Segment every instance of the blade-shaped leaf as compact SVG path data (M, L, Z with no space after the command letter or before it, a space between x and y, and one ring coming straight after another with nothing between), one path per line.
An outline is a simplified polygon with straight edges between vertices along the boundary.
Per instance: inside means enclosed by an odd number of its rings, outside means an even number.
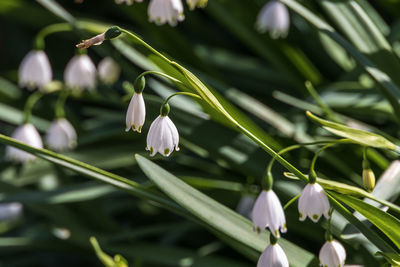
M190 212L212 228L234 239L239 242L247 245L260 252L264 250L268 243L268 236L266 233L259 235L254 232L251 222L232 210L214 200L185 183L173 175L147 159L137 154L136 159L140 167L144 172L160 189ZM308 252L281 238L280 243L287 254L292 266L308 266L313 260L313 256Z

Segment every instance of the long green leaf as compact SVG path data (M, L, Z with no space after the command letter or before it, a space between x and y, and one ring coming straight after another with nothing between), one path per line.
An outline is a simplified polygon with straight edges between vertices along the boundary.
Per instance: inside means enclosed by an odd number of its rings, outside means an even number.
M188 185L170 173L166 171L154 163L139 155L136 155L136 159L140 167L149 178L163 191L174 200L185 208L191 213L210 226L241 243L245 244L260 252L264 250L268 243L268 236L266 233L259 235L254 232L251 222L235 212ZM308 252L298 247L287 241L280 239L280 243L287 254L292 266L306 266L313 261L313 256Z

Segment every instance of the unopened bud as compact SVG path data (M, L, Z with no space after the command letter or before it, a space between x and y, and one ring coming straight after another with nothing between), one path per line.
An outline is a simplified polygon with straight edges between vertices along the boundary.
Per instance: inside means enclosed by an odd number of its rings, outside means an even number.
M362 177L363 181L363 184L365 188L368 192L370 192L374 189L375 185L375 177L374 173L371 168L367 168L369 169L363 169Z
M134 91L137 93L142 93L143 89L144 91L146 81L144 76L141 76L137 78L134 83L133 88L134 86Z
M113 26L109 28L105 33L105 38L106 40L110 40L115 38L119 36L121 33L121 31L119 27L117 26Z

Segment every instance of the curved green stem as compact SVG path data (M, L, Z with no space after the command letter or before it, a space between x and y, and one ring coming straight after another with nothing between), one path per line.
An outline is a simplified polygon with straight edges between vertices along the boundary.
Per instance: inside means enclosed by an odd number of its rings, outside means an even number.
M53 24L48 26L44 28L36 35L35 40L35 48L37 49L44 50L45 46L45 42L44 40L47 36L51 34L60 32L71 31L73 30L73 26L71 24L67 23L56 23L58 24Z
M146 71L138 75L136 79L140 79L140 78L145 76L146 75L153 74L158 75L164 77L173 81L181 84L183 85L185 84L181 81L173 77L161 72L157 71Z
M283 209L285 210L293 203L302 195L300 194L297 195L291 199L284 205Z
M24 111L24 116L23 123L29 123L32 116L32 110L34 106L37 102L43 95L44 94L40 92L42 91L36 91L36 92L30 95L27 100L25 104Z
M56 118L64 118L65 116L65 105L66 99L67 99L69 95L69 91L65 90L61 91L57 100L55 108L55 114Z
M177 95L184 95L199 99L203 99L198 95L193 93L185 92L177 92L171 95L167 98L165 100L163 103L163 105L164 105L168 104L169 100L173 97Z

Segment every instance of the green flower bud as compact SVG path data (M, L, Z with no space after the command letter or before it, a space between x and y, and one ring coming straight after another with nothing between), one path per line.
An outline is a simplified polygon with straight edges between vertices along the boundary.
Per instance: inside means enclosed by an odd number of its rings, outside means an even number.
M170 107L168 103L164 104L163 104L160 110L160 115L165 117L166 116L168 115L170 111Z
M113 26L109 28L105 33L105 40L109 40L113 39L117 37L121 34L121 31L119 27L117 26Z
M363 169L362 177L363 181L363 184L365 188L368 192L370 192L374 189L375 185L375 176L373 171L371 171L373 170L369 168L367 169Z
M139 94L140 93L142 93L143 89L144 91L146 81L144 76L142 76L138 77L135 81L133 87L134 85L134 91Z

